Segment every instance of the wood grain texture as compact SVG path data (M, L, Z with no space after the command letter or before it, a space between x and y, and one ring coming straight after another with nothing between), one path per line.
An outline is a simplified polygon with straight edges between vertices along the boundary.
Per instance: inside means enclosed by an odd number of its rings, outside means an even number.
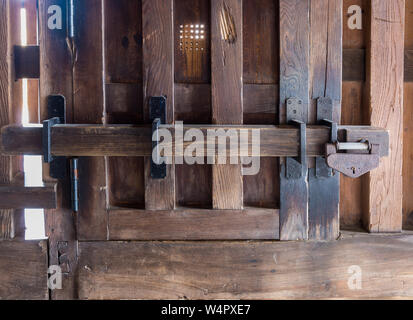
M389 236L354 234L344 233L342 240L327 243L301 242L280 243L274 242L173 242L93 242L80 243L79 298L84 299L352 299L409 298L413 297L412 271L413 267L412 248L413 238L411 234ZM362 271L362 290L350 290L348 284L353 274L349 272L351 266L359 266Z
M371 4L370 31L370 42L368 50L368 74L367 81L368 89L367 98L369 105L368 119L372 125L387 128L390 132L390 157L381 160L380 168L371 172L365 181L369 191L369 195L365 200L365 225L370 232L400 232L402 228L402 199L403 127L403 72L405 1L401 0L384 1L372 0Z
M142 157L151 155L151 128L147 126L123 125L70 125L57 125L52 128L52 136L51 151L54 156L89 156L93 157L106 156ZM247 130L260 129L261 157L298 157L299 143L299 133L297 128L286 125L279 126L263 125L242 126L214 125L184 125L183 131L185 135L190 129L199 129L205 138L208 134L208 130L217 131L221 129L226 131L233 129L240 137L240 130ZM16 155L26 153L33 155L42 155L41 132L41 126L29 128L11 125L4 127L1 134L2 138L2 154ZM373 143L381 144L385 147L380 149L380 156L387 156L389 136L387 130L365 126L338 126L339 140L343 142L357 142L364 138L368 138ZM307 157L314 157L326 154L324 148L330 137L328 127L309 125L307 129ZM251 156L252 140L250 136L248 142L241 146L241 151L247 151ZM172 140L172 147L169 153L166 142L165 155L182 155L182 152L175 152ZM229 143L228 139L224 142L217 141L215 151L221 146L229 148ZM174 138L175 134L173 125L165 125L164 128L169 130ZM208 143L206 138L197 142L204 145L208 153ZM184 150L194 142L185 141L183 145Z
M67 123L73 123L74 117L73 106L74 102L73 97L73 73L72 64L75 58L75 51L72 41L67 41L67 28L51 30L48 27L48 8L52 5L59 5L62 9L62 25L67 25L67 18L68 14L67 1L63 0L39 0L39 33L41 78L39 84L40 110L39 115L41 121L48 119L47 102L48 95L59 94L64 95L66 100L66 117ZM58 250L59 242L64 241L76 241L77 218L72 211L71 207L70 188L70 182L67 180L58 182L57 189L57 209L53 210L45 210L45 232L49 242L49 261L50 265L59 265L59 254ZM52 299L69 299L75 297L74 290L74 283L71 274L63 275L63 285L65 290L53 290L50 297ZM49 176L49 165L43 165L43 181L47 182L57 182ZM42 142L41 136L33 133L36 141Z
M333 0L310 1L311 46L310 51L310 94L312 101L309 111L309 123L317 123L317 108L315 108L317 99L325 97L331 98L333 102L333 116L331 120L340 124L341 112L342 82L342 2ZM333 177L326 178L317 177L316 168L311 168L309 174L309 238L315 240L336 240L339 235L339 212L340 174L336 171Z
M403 168L403 228L408 229L413 229L413 197L411 196L413 188L413 83L405 83L404 90L404 137L403 142L404 146L403 153L403 159L404 163Z
M155 213L148 211L126 210L111 210L109 215L110 219L109 228L109 235L110 240L260 240L275 240L279 238L278 231L278 220L279 222L278 210L272 209L248 208L244 210L214 210L183 208L179 208L174 211L159 211Z
M76 34L74 40L74 45L76 53L76 57L73 69L73 75L74 123L81 123L100 124L105 122L104 115L104 101L103 68L104 63L103 52L102 8L103 4L101 0L82 1L75 5L75 16ZM105 240L107 236L107 216L106 209L107 203L106 158L79 158L79 199L80 203L78 215L78 240Z
M167 123L174 123L174 86L173 31L173 0L142 0L143 28L143 65L144 111L144 120L149 123L149 99L153 96L163 96L167 97L167 110L166 119ZM150 157L145 158L145 208L149 210L166 210L175 208L175 169L174 165L167 165L167 177L162 180L155 180L150 177Z
M10 73L8 49L8 38L9 40L8 31L8 10L9 8L7 0L2 0L0 3L0 127L10 124L10 104L9 87ZM10 210L0 210L0 239L8 239L14 237L13 212ZM11 158L7 156L2 156L0 159L0 183L10 183L12 177Z
M310 28L309 14L310 12L309 1L305 0L280 0L280 90L279 119L280 124L286 124L286 104L288 99L293 98L301 99L302 103L302 119L296 119L308 123L309 95L309 77L310 59L309 54L310 36L309 32ZM287 179L286 174L286 170L285 159L280 159L280 240L304 240L308 239L308 187L307 174L303 175L300 179Z
M48 264L47 241L0 241L0 300L49 300L49 292L47 286L47 274Z
M212 120L214 124L243 124L243 88L242 84L243 68L243 32L242 25L243 17L242 0L232 0L228 1L220 0L211 0L211 47L212 97ZM212 193L213 209L243 209L243 185L242 168L241 164L227 165L218 164L213 166Z

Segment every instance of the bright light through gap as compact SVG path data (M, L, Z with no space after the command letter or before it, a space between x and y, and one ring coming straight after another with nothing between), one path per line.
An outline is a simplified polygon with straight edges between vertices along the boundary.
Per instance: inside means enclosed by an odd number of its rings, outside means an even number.
M25 219L26 231L25 236L26 240L34 240L45 239L44 209L25 209ZM40 156L24 156L25 187L43 187L42 170L42 160ZM22 79L22 90L23 94L22 101L22 122L23 126L30 126L29 121L28 90L28 79ZM21 25L21 45L27 45L27 22L26 9L23 7L20 11Z

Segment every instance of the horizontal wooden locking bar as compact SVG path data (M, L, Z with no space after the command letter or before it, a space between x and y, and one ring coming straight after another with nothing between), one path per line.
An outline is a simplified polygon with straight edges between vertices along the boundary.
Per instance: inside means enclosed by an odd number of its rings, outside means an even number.
M0 186L0 209L23 209L27 208L32 209L55 209L57 205L56 198L56 184L48 184L43 187L28 187L16 185L4 185Z
M51 128L51 151L53 156L85 156L89 157L102 156L137 157L152 155L151 126L120 125L57 125ZM260 157L297 157L299 152L299 130L291 126L231 126L201 125L188 125L183 127L184 136L189 129L200 129L204 135L205 139L199 143L207 147L206 139L208 130L235 130L239 136L241 130L249 130L260 129ZM42 155L42 126L26 127L11 125L3 128L1 132L2 140L1 151L3 155ZM339 126L339 141L346 142L358 142L362 140L367 140L371 143L380 145L380 156L387 156L389 135L386 130L371 127L349 126ZM308 126L307 131L307 157L323 156L325 152L325 144L329 142L330 136L330 128L323 126ZM248 143L242 146L241 150L248 148L249 155L251 154L252 144L250 131ZM160 128L168 129L173 137L175 136L174 126L166 125ZM174 153L175 148L171 148L173 154L164 153L167 156L179 156L183 154ZM183 150L194 142L183 142ZM216 140L216 150L220 144ZM226 146L229 151L229 138Z

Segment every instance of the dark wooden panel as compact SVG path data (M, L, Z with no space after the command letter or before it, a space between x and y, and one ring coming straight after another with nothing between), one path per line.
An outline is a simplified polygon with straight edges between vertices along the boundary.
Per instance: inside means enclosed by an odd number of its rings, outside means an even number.
M106 81L105 90L105 103L107 124L134 124L143 123L142 56L142 10L141 1L131 1L125 0L119 1L107 0L104 7L105 39L105 77ZM144 166L142 158L115 158L109 157L107 161L108 169L108 190L109 204L113 206L119 206L140 208L144 207Z
M105 52L105 62L106 82L113 83L119 82L122 83L134 83L142 81L142 7L141 0L136 0L132 1L128 0L104 0Z
M186 164L176 166L176 202L178 206L196 208L212 208L212 166L205 164L196 164L192 165Z
M242 88L243 64L243 32L242 25L243 19L242 0L232 0L228 1L220 0L211 0L211 41L212 83L212 120L214 124L243 124L243 92ZM243 187L242 170L241 165L221 165L213 165L212 196L213 208L218 209L241 209L243 206Z
M58 125L52 128L52 140L51 151L55 156L151 156L151 128L142 126L124 125L108 125L104 126L92 125ZM286 125L280 126L184 126L184 134L190 129L200 129L206 138L209 130L225 130L234 129L239 135L240 129L260 129L261 157L294 157L298 156L299 138L298 128ZM42 155L42 144L38 138L41 134L42 127L28 128L17 126L8 126L2 129L2 154L23 154L26 144L30 149L32 155ZM373 127L353 126L339 126L339 141L358 142L365 137L374 143L384 146L380 151L382 157L388 155L388 146L389 136L387 131ZM325 154L325 145L330 139L330 128L322 126L307 126L307 157L313 157ZM242 146L241 151L248 148L251 155L251 136L247 144ZM175 135L173 126L164 126L168 128L173 136ZM183 142L184 150L193 142ZM165 155L172 155L174 150L169 154L165 147ZM199 143L208 145L205 139ZM229 141L225 141L228 148L229 148ZM218 140L216 147L221 146Z
M280 0L280 93L279 120L281 124L286 123L286 105L287 99L294 98L301 99L302 103L303 116L300 120L304 122L308 122L309 92L309 28L309 1L305 0ZM280 159L280 240L305 240L308 236L308 190L307 175L303 175L300 179L287 179L285 159Z
M174 45L175 67L175 82L180 83L210 83L211 76L210 65L210 0L176 0L174 3Z
M402 228L402 210L403 186L402 175L403 153L403 92L404 86L403 81L404 53L405 5L405 0L385 1L371 0L371 8L370 27L369 31L370 41L368 51L367 94L368 108L366 108L367 119L372 125L388 129L390 133L390 155L381 161L380 167L369 174L365 182L370 194L365 199L365 215L364 224L370 232L399 232Z
M175 84L174 88L175 94L175 121L182 121L187 124L206 124L211 123L211 88L210 84Z
M174 123L174 86L173 31L173 0L143 0L142 4L143 12L143 56L144 66L143 70L144 104L144 119L149 122L149 100L151 96L167 96L167 112L166 119L167 123ZM150 158L145 158L145 205L146 209L151 210L173 209L175 206L175 169L174 165L167 165L167 177L163 180L155 180L150 177Z
M180 208L174 211L159 211L155 212L145 211L111 210L109 214L109 236L110 240L259 240L273 240L278 239L278 220L279 222L278 210L270 209L248 208L244 210L205 210L184 208Z
M279 162L277 158L260 158L260 170L258 174L253 176L244 176L244 204L249 207L270 208L279 208L280 187L279 186Z
M15 74L14 73L15 79L20 79L27 78L36 79L40 77L40 59L39 54L40 56L39 46L35 46L14 46L14 52Z
M278 76L279 72L279 44L278 40L279 28L279 12L278 1L272 0L259 0L257 1L243 0L244 11L243 18L243 33L244 39L243 44L244 56L244 73L243 78L244 84L275 84L279 82Z
M5 209L23 209L27 208L34 209L40 208L41 209L56 209L56 185L48 185L44 187L33 187L15 186L11 185L9 186L0 186L0 208Z
M104 121L103 117L104 107L103 66L102 11L103 2L99 0L92 0L76 3L74 15L76 29L74 42L76 53L76 57L74 65L74 86L73 90L74 102L74 123L81 123L100 124ZM80 181L79 188L80 204L78 218L78 238L85 240L104 240L107 236L106 191L106 162L104 157L98 158L80 158L79 163L79 169Z
M0 300L49 300L49 293L47 283L48 256L47 249L47 241L36 242L22 241L0 241Z
M342 240L324 243L304 242L279 243L275 242L141 242L92 242L80 243L79 284L79 298L84 299L340 299L409 298L413 297L413 238L411 234L392 236L374 236L344 233ZM353 280L359 266L362 272L361 290L352 290L348 283L357 284Z

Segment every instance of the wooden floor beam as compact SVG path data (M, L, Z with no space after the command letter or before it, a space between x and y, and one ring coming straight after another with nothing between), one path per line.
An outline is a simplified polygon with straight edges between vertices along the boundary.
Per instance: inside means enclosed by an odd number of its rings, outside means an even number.
M413 298L413 234L395 235L391 236L344 233L339 241L325 242L290 242L286 243L274 242L87 242L79 243L79 263L78 286L80 299L336 299Z

